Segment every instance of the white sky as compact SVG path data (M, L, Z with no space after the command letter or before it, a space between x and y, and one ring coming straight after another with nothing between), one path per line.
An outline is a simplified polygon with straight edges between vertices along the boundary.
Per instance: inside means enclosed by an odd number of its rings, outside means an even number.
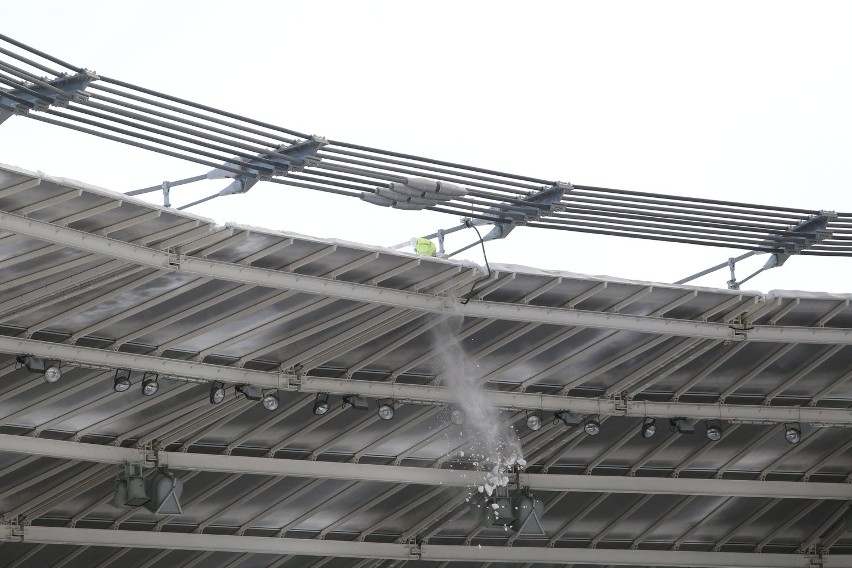
M850 75L852 4L844 2L345 2L135 2L49 1L4 5L2 32L62 59L113 77L258 119L339 140L521 174L598 186L807 208L852 212L852 79ZM433 213L388 210L351 199L263 182L244 195L221 198L189 210L216 219L380 245L390 245L458 223L457 218ZM504 241L487 243L489 261L671 283L745 251L521 228ZM15 116L0 126L0 162L100 185L121 192L203 173L210 169ZM750 281L744 288L851 292L852 258L796 257ZM228 182L212 181L172 190L176 205L219 191ZM724 288L728 273L721 270L694 283ZM740 279L765 262L763 255L737 267ZM473 231L447 242L450 250L475 240ZM479 247L461 257L482 263Z

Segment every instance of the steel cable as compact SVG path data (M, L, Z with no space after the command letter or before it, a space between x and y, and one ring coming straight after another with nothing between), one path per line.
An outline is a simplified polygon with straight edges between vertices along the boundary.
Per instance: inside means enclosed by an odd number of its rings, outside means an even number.
M69 103L71 95L23 66L53 75L56 80L66 75L35 59L39 58L78 73L84 70L0 34L0 39L32 55L34 59L0 46L0 52L19 64L0 61L0 83L12 87L0 95L19 104L18 110L29 118L229 172L233 177L268 178L275 183L353 197L388 187L390 182L405 183L408 178L419 177L462 185L468 194L425 207L429 210L501 223L517 222L530 227L771 252L778 252L805 247L801 254L832 256L852 256L852 213L838 213L822 234L794 228L823 213L818 210L745 203L575 184L555 205L530 201L539 192L555 186L555 181L331 140L299 171L287 171L286 147L311 139L310 135L108 77L93 79L82 97ZM57 98L67 109L55 109ZM35 97L37 105L24 97Z

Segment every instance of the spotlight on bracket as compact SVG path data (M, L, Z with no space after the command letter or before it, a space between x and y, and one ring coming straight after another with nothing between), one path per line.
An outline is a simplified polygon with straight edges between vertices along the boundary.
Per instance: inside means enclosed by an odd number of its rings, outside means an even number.
M573 413L569 411L560 411L555 413L555 418L561 421L568 427L574 427L579 426L582 422L582 416L578 414Z
M369 406L368 402L363 396L357 395L352 394L343 396L343 402L348 405L356 409L361 410L369 410Z
M155 394L159 389L158 374L151 372L147 372L143 374L142 387L142 391L143 395L147 396L151 396Z
M223 383L219 382L215 382L211 384L209 395L209 400L211 404L219 404L224 400L225 396L225 387Z
M251 400L260 401L265 408L270 411L273 411L277 409L279 405L279 398L272 392L265 391L260 387L246 384L242 384L235 387L236 392L243 394L247 399Z
M717 420L713 420L705 422L705 433L707 438L712 441L717 441L721 440L723 432L721 422Z
M465 424L465 419L466 419L464 411L458 408L452 408L450 411L450 421L457 426L461 426Z
M131 386L131 382L130 378L131 374L131 371L127 369L117 369L115 373L114 379L114 383L113 387L115 392L124 392L128 390Z
M588 435L593 436L599 434L601 429L601 425L598 416L587 416L584 420L584 430Z
M695 426L693 422L685 418L679 417L674 418L670 419L670 427L671 431L676 431L682 434L694 434L695 430Z
M25 366L29 372L42 373L45 381L49 383L55 383L61 378L60 361L51 359L45 359L28 355L21 355L16 358L18 364Z
M313 408L313 414L319 416L326 414L330 410L329 399L329 395L326 393L317 393L314 403Z
M798 444L801 440L801 429L799 423L786 423L785 426L785 438L788 443L793 444Z
M527 412L526 423L528 428L533 431L537 431L541 429L543 422L541 415L538 411Z
M389 399L378 400L378 415L380 419L385 420L389 420L393 418L394 414L394 410L393 401Z
M646 417L643 422L640 432L640 436L645 439L653 437L657 431L656 418Z
M267 410L272 411L276 410L279 406L280 401L278 397L272 393L268 393L263 395L261 401L263 405Z

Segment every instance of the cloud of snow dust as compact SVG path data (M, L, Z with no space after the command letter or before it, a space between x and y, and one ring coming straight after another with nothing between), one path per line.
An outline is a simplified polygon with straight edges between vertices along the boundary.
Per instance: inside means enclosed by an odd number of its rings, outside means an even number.
M454 394L457 408L465 413L465 421L461 429L468 440L469 456L477 469L486 472L486 483L477 489L490 495L495 486L505 486L509 480L507 473L516 465L523 467L526 463L522 458L522 448L516 432L512 428L504 426L500 411L490 403L479 383L481 373L477 364L468 357L453 329L452 320L448 320L437 327L435 350L444 369L442 384Z

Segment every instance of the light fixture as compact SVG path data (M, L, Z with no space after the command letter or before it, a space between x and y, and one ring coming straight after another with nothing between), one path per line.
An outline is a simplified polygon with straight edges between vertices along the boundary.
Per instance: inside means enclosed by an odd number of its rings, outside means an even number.
M722 428L721 423L717 420L714 420L705 422L705 433L707 438L712 441L717 441L721 440L722 436Z
M182 493L183 486L183 482L167 471L161 469L150 475L145 480L145 489L149 499L144 503L144 507L156 515L182 515L182 510L179 500Z
M793 444L798 444L801 440L801 431L799 423L786 423L785 426L785 438L788 443Z
M326 393L317 393L313 407L313 413L318 416L326 414L330 408L328 400L330 396Z
M350 394L342 397L344 403L356 409L361 410L369 410L369 405L366 399L359 395Z
M394 410L393 401L389 399L386 399L378 401L378 416L383 420L389 420L393 418L394 414Z
M676 431L682 434L694 434L695 430L695 426L694 423L687 419L682 417L670 418L670 427L671 431Z
M250 400L260 401L265 408L270 411L273 411L277 409L279 405L279 398L272 392L266 392L260 387L254 385L244 384L235 385L235 391L243 395ZM213 401L213 391L211 388L211 401Z
M599 420L597 416L587 416L584 421L584 430L587 434L592 436L596 435L600 433L601 426Z
M115 392L125 392L130 388L131 384L130 375L131 375L131 371L127 369L117 369L115 373L114 382L113 388Z
M277 409L279 405L279 398L273 394L269 393L263 395L261 401L264 407L265 408L270 411L273 411Z
M522 488L512 493L507 486L498 486L484 501L484 506L476 506L483 525L490 528L498 527L511 530L523 536L543 536L545 533L542 528L541 520L544 512L543 502L535 497L527 488Z
M118 477L112 500L109 502L114 506L118 508L132 508L140 506L148 502L149 498L146 492L145 486L145 482L142 475L142 466L138 464L125 463L122 471Z
M450 412L450 421L454 424L460 426L464 425L465 421L465 414L461 409L457 408L453 408Z
M223 383L219 382L213 382L210 388L209 395L209 400L211 404L219 404L224 400L225 396L225 388Z
M45 381L49 383L55 383L61 378L60 361L52 359L45 359L28 355L21 355L16 358L18 363L26 367L29 372L42 373Z
M653 437L657 431L656 418L646 417L643 422L640 432L641 438L647 439Z
M568 411L560 411L555 413L555 418L562 421L567 427L572 427L579 426L582 421L582 416Z
M541 429L543 421L539 411L527 412L526 424L528 428L533 431L537 431Z
M143 375L142 386L142 391L143 395L148 396L152 396L159 390L158 375L152 372L147 372Z

